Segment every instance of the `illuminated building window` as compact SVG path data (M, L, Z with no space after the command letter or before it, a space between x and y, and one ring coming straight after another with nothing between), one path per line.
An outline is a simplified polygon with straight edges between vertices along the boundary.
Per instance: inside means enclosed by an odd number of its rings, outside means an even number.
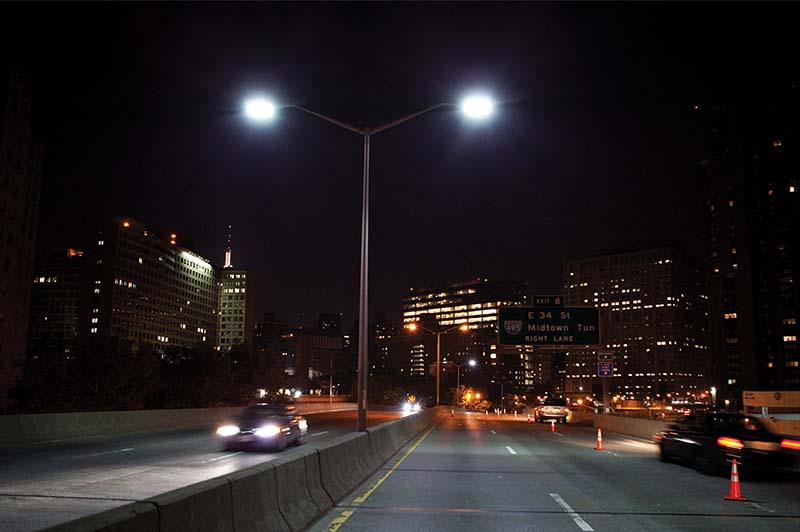
M783 336L783 341L786 342L795 342L798 340L797 339L796 335L786 335L788 336Z
M724 319L728 320L729 319L737 319L737 313L725 313L724 315Z

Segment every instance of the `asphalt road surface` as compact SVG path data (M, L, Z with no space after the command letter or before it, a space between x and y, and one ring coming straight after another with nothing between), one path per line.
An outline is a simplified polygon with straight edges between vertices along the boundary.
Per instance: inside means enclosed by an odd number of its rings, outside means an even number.
M0 448L0 532L26 532L40 529L222 475L296 452L290 447L281 453L261 452L224 452L212 429L105 438L57 441L20 447ZM316 446L355 430L357 412L350 411L303 415L309 420L306 448ZM372 426L399 417L400 411L368 411L368 425Z
M596 430L588 426L557 425L553 434L549 425L527 424L524 419L486 417L476 414L457 413L455 417L446 416L440 423L418 437L342 503L309 527L311 532L467 531L472 532L554 531L575 532L608 531L762 531L800 531L800 478L795 471L748 479L746 465L742 465L741 491L750 502L731 502L721 499L730 487L730 477L709 477L682 465L659 462L657 445L644 440L608 433L603 434L605 451L595 451Z

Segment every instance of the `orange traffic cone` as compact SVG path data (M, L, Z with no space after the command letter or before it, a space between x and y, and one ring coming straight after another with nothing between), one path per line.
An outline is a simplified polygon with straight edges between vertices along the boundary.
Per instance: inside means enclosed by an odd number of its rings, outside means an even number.
M530 414L527 414L527 423L531 423L532 422Z
M735 458L732 463L732 468L731 473L729 494L723 496L723 500L738 501L745 501L749 500L741 495L738 473L737 462Z
M596 445L595 450L607 450L603 447L602 432L601 428L598 428L597 437L597 441Z
M555 425L555 420L551 420L551 432L556 432Z

